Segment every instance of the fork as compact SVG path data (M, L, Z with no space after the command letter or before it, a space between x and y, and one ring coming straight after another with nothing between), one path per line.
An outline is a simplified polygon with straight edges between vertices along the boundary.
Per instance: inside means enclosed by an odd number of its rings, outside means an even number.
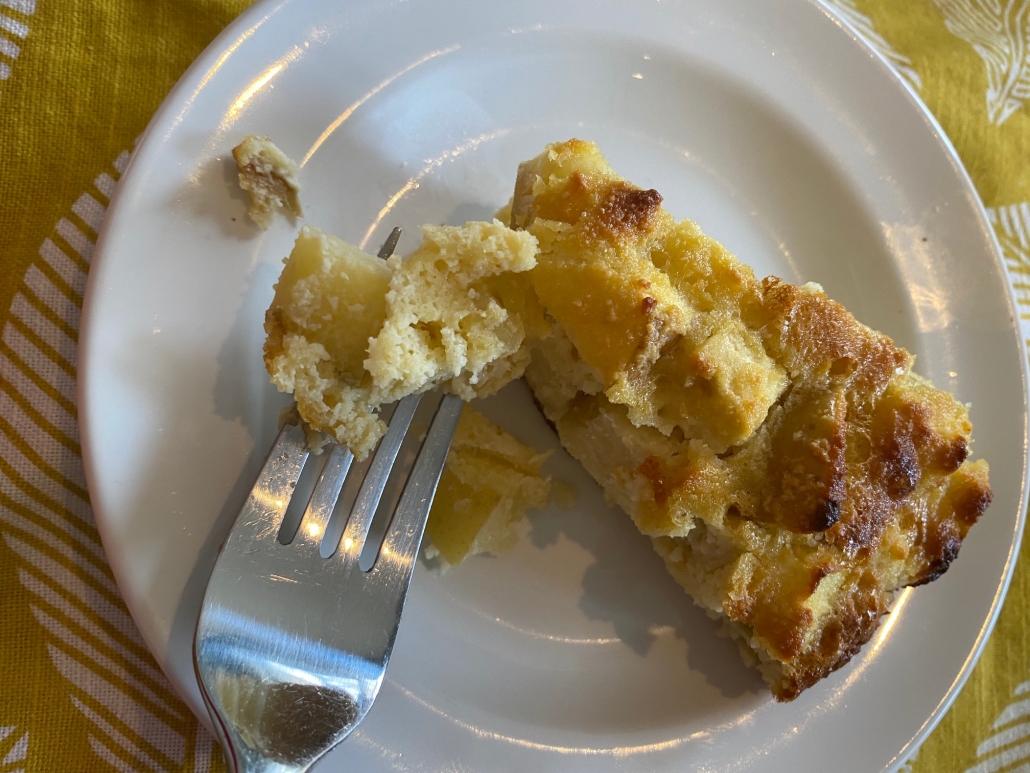
M372 522L421 396L413 395L398 401L386 433L371 460L338 543L333 543L327 528L354 458L344 445L333 446L292 540L282 545L281 524L309 454L304 431L298 425L286 425L279 434L217 560L205 594L194 641L194 663L202 695L231 770L240 773L304 772L348 735L366 715L378 692L390 657L425 524L464 402L451 394L442 398L370 570L360 564ZM401 229L394 229L378 255L385 258L393 252Z

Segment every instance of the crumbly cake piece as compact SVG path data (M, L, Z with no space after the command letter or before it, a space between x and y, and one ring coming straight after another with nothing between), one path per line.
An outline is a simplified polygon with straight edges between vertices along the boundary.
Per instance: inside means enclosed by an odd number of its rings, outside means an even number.
M300 416L314 430L325 432L348 444L356 455L365 456L386 431L372 407L372 382L363 365L369 339L378 333L386 316L386 298L392 274L385 262L366 254L351 245L310 225L303 227L275 287L275 298L266 313L264 359L272 381L280 391L294 394Z
M298 166L266 137L248 135L232 152L237 164L240 186L250 194L251 202L248 213L252 220L262 228L267 230L277 211L286 211L297 217L303 216L299 198Z
M272 380L280 390L293 393L306 428L328 432L362 456L372 449L386 428L375 414L381 404L440 385L468 399L487 393L520 376L529 356L522 344L528 320L539 333L545 326L541 310L532 307L532 292L518 274L534 266L535 241L528 233L516 233L498 223L473 223L463 228L425 227L423 245L406 260L395 257L386 262L314 227L304 226L284 267L266 321L265 361ZM529 509L545 507L551 483L539 470L547 456L525 445L468 406L460 419L425 532L447 565L456 565L468 555L505 552L517 541L516 525Z
M552 322L551 336L535 341L526 378L565 446L653 541L669 570L700 606L722 619L756 660L777 699L789 700L849 660L874 633L897 588L930 582L944 572L991 498L986 462L966 460L972 429L965 406L911 372L912 357L885 336L864 326L814 285L794 286L773 278L761 280L690 221L675 222L662 208L658 192L641 190L617 176L594 145L576 140L554 145L521 167L507 218L539 239L540 250L530 279Z
M497 222L469 222L464 227L422 226L423 240L418 249L406 258L395 255L386 262L392 273L387 301L387 316L378 334L368 344L368 358L363 362L375 385L374 399L383 404L439 385L466 400L491 394L523 373L529 356L522 344L528 334L539 334L546 329L542 310L536 302L524 273L536 266L536 240L526 232L514 231Z
M265 321L267 336L263 358L277 388L295 395L301 417L315 430L324 431L349 446L357 458L364 458L386 430L376 413L380 405L439 386L466 399L489 395L522 373L529 358L522 345L528 328L544 329L543 317L522 274L535 265L536 240L526 232L514 232L496 221L470 223L462 227L424 226L422 243L406 260L396 256L385 262L313 227L304 226L285 265Z
M446 565L454 566L470 555L485 554L499 555L511 549L519 539L517 525L528 510L546 508L551 488L551 478L541 475L541 466L548 456L522 443L470 407L466 407L459 422L426 527L426 535Z

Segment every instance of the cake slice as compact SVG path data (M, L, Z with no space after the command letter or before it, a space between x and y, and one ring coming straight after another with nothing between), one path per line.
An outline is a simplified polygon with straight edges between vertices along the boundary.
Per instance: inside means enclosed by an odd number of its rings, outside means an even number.
M699 605L725 622L781 700L788 700L847 662L875 632L897 589L929 582L948 569L968 531L992 500L986 461L968 459L972 429L966 407L912 372L912 357L884 335L864 326L814 284L795 286L772 277L762 280L691 222L673 220L656 191L640 189L616 175L594 144L574 140L553 145L519 168L513 199L496 221L455 228L425 226L423 244L408 258L383 262L306 226L284 268L266 319L265 362L277 387L295 393L302 418L365 456L385 430L376 413L381 404L438 386L469 399L495 391L523 373L563 444L652 541L670 571ZM440 489L440 514L427 530L448 563L485 546L509 544L514 513L547 500L538 482L540 457L467 414Z
M849 660L873 634L898 588L930 582L947 569L967 532L991 501L986 462L967 460L972 429L965 406L911 372L912 357L884 335L864 326L814 284L795 286L774 278L760 279L690 221L676 222L662 207L659 193L637 188L616 175L594 144L574 140L549 146L542 155L520 166L512 203L500 216L536 237L540 247L530 279L551 323L550 335L534 341L526 379L564 445L650 538L674 577L701 607L725 621L781 700L789 700Z

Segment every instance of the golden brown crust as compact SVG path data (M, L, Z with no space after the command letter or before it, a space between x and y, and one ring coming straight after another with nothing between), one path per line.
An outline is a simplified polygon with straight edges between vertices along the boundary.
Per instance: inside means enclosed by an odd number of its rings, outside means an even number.
M610 186L605 190L597 209L597 218L591 221L598 227L598 235L602 234L614 238L632 237L636 233L649 231L653 228L663 200L660 194L655 190L642 190L630 185L617 183ZM581 179L582 175L577 173L576 178Z
M788 284L773 276L762 281L762 299L760 309L750 308L752 314L758 313L763 322L763 339L772 356L786 367L792 378L811 382L818 379L843 377L852 393L865 399L874 399L899 372L908 368L910 355L885 336L862 325L840 304L827 298L820 290Z
M822 532L838 522L846 491L847 400L843 390L809 390L795 387L784 406L783 417L772 433L769 458L755 520L778 525L795 532Z
M798 653L785 679L772 687L777 700L789 701L830 673L847 664L860 650L878 628L880 619L888 612L890 597L879 588L876 579L870 576L862 578L854 592L842 600L835 615L820 629L817 641L805 651Z

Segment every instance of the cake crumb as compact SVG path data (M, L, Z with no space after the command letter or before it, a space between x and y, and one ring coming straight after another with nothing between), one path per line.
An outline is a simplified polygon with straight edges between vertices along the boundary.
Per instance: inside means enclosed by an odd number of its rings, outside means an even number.
M298 166L266 137L248 135L232 151L239 173L239 183L241 188L250 194L251 202L248 213L252 220L263 229L268 229L276 212L283 210L297 217L303 216L299 198Z
M482 554L500 555L512 549L519 539L519 527L529 509L541 509L547 506L552 484L550 478L540 475L541 466L548 456L524 444L471 408L466 406L456 432L426 526L426 536L447 566L455 566L468 556Z

